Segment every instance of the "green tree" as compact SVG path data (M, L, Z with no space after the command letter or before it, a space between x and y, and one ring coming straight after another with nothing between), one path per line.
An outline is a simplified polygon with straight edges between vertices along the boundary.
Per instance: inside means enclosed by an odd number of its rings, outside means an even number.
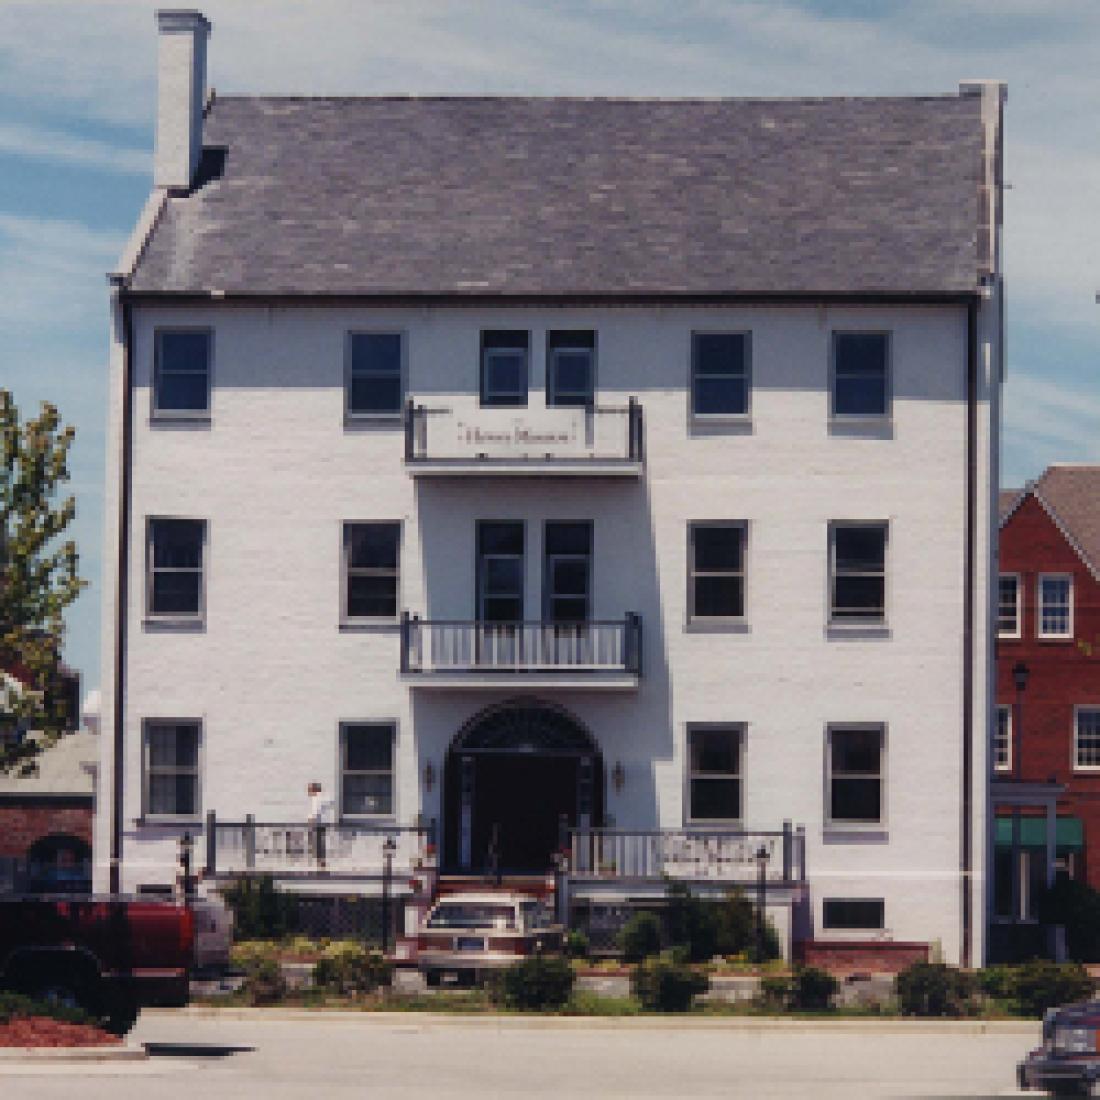
M61 665L65 610L77 597L85 584L78 575L78 552L74 541L61 538L75 515L75 500L71 495L60 499L62 486L69 480L68 456L75 434L72 427L62 425L57 409L44 402L38 416L22 422L11 393L0 388L0 639L0 722L38 732L34 738L0 740L0 771L32 770L37 754L57 741L69 725L68 702Z

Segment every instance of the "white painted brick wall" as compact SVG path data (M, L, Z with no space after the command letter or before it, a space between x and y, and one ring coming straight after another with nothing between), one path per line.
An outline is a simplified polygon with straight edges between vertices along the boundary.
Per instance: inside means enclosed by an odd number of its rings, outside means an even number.
M335 792L339 720L397 718L397 816L440 816L440 782L426 795L419 780L428 759L440 775L447 745L466 718L501 696L411 692L399 682L397 630L339 631L340 523L352 519L399 519L405 524L400 606L434 617L472 618L475 519L518 518L528 521L528 610L540 607L541 525L548 518L594 518L594 614L610 618L637 610L645 623L645 675L637 694L543 693L570 708L595 733L607 763L624 762L624 791L608 790L606 807L621 827L679 826L683 821L684 727L689 721L745 721L745 823L750 828L778 828L785 818L806 827L815 926L823 895L883 897L893 938L941 941L948 958L958 957L962 713L966 316L964 307L505 309L170 308L136 307L132 558L127 707L125 885L170 880L176 831L140 828L140 723L147 716L195 716L204 720L203 802L223 817L302 818L311 779ZM639 482L456 479L416 482L404 469L402 429L345 430L342 387L346 330L394 326L407 330L411 394L448 403L477 387L478 331L492 327L532 329L532 403L542 400L546 328L595 328L599 334L599 402L618 403L635 393L644 404L647 469ZM825 724L845 720L888 723L887 831L875 841L838 841L823 834ZM207 623L202 633L160 633L144 629L144 528L147 515L199 516L209 521ZM890 519L888 638L837 640L826 632L828 520ZM693 519L748 519L748 630L736 634L685 631L686 523ZM894 402L892 439L831 434L828 425L828 348L832 328L892 329ZM686 392L690 332L701 329L750 329L753 334L752 431L690 432ZM149 392L154 327L181 324L215 328L214 405L209 428L151 425ZM979 677L975 713L975 776L984 776L985 697ZM992 431L988 427L978 483L988 493ZM110 751L110 681L104 683L104 745ZM977 878L982 874L981 827L975 831ZM988 597L983 583L978 590L980 622Z

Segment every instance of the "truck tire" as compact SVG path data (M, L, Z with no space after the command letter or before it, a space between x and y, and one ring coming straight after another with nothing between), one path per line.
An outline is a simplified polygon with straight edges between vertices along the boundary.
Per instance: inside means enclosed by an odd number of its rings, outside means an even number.
M98 1006L95 1013L102 1021L102 1026L113 1035L123 1038L132 1029L139 1015L140 1007L132 992L125 988L106 986L101 984L98 997Z

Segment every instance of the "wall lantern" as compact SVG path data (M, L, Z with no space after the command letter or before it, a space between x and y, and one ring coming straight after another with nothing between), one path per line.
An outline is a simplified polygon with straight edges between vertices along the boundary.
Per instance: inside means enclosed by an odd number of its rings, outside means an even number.
M620 793L623 789L625 785L626 775L625 767L621 761L616 761L612 769L611 777L613 786L616 793Z
M434 766L431 759L424 764L423 779L424 789L429 793L433 790L436 776Z
M1026 689L1030 673L1030 667L1021 660L1014 665L1012 672L1012 677L1016 692L1022 694Z

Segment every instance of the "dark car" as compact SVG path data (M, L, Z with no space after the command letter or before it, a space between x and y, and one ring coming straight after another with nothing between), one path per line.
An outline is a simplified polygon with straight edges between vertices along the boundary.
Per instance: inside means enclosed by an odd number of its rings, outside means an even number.
M1032 1051L1017 1067L1019 1088L1044 1090L1056 1096L1089 1096L1094 1084L1100 1077L1100 1000L1049 1009L1044 1017L1041 1046Z

